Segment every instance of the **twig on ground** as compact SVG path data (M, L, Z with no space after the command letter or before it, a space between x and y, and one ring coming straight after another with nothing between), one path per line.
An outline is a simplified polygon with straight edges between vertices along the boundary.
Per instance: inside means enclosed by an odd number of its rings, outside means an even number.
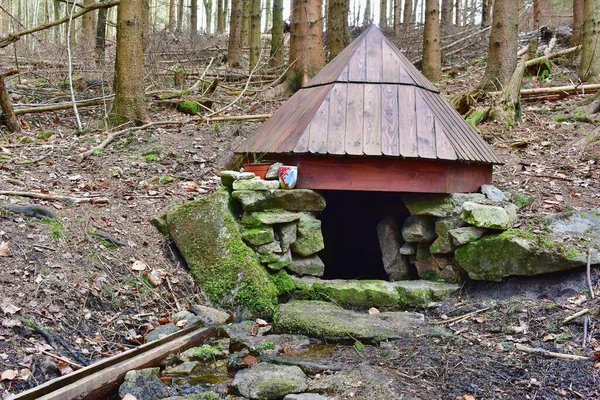
M127 243L120 240L116 238L112 235L108 233L98 229L93 229L87 232L92 235L103 239L104 239L118 246L126 247Z
M166 281L172 298L176 305L178 312L183 310L182 309L182 308L177 297L174 292L169 278L170 277L166 276Z
M587 282L590 292L591 298L594 300L595 296L591 280L591 247L588 251L587 265L586 270Z
M64 362L70 365L71 366L76 370L83 368L83 366L74 362L69 360L69 359L59 356L44 350L41 350L41 353L49 356L56 359Z
M101 204L105 204L110 203L108 199L104 197L75 197L60 195L55 195L32 192L14 191L8 191L0 190L0 195L11 196L17 196L33 198L42 199L52 201L64 201L76 203L78 204L82 203Z
M590 357L581 356L561 353L551 352L547 350L540 348L532 348L521 344L515 343L515 349L519 351L528 353L533 354L542 355L547 357L556 358L572 361L591 361Z
M449 324L467 319L479 313L486 311L490 309L488 306L487 308L483 308L463 315L445 320L432 322L432 324L436 325Z
M542 174L531 174L524 172L520 172L520 174L525 175L530 177L543 178L554 179L572 182L574 181L574 179L566 177L557 176Z
M565 324L577 318L586 314L591 310L587 308L565 318L562 322L564 324Z
M584 317L584 334L582 343L582 347L585 351L587 339L588 333L588 316Z

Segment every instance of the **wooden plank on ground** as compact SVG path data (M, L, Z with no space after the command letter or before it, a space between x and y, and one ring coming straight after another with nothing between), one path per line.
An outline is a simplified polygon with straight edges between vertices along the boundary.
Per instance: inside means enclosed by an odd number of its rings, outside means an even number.
M218 331L218 327L197 328L192 327L117 355L64 376L17 395L14 400L57 400L78 399L95 400L106 399L120 386L126 373L131 370L156 366L170 354L178 353L186 349L201 344L209 338L215 336Z

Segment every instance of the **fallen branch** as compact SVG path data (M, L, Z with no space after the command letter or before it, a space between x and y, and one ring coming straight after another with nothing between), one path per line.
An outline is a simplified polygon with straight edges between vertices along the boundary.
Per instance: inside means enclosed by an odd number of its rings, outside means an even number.
M589 361L593 360L589 357L561 353L551 352L547 350L540 348L533 348L516 343L514 348L519 351L527 353L540 355L553 358L557 358L572 361Z
M557 57L573 53L580 50L582 46L576 46L564 50L558 51L558 52L547 55L542 56L528 60L525 64L526 67L533 66Z
M432 324L437 325L452 323L463 320L467 319L479 313L486 311L490 309L488 306L487 308L483 308L463 315L445 320L433 322Z
M590 310L587 308L565 318L562 322L564 324L566 324L571 321L583 315L587 314Z
M523 89L520 91L521 97L533 96L537 95L550 94L562 94L560 95L579 94L577 93L585 94L585 92L591 93L600 90L600 84L588 84L586 85L577 85L554 87L545 88ZM498 95L502 93L498 91L494 91L488 93L491 95Z
M68 21L79 17L89 12L91 12L97 9L108 8L118 5L121 2L118 0L115 0L107 2L99 2L82 7L82 10L78 12L55 21L32 28L28 29L12 34L0 39L0 48L3 48L17 41L23 36L32 33L50 28L59 25Z
M23 108L16 108L14 113L18 115L30 113L39 113L49 111L61 110L65 109L69 109L73 108L73 102L67 103L61 103L49 105L33 107ZM83 107L90 106L99 105L103 104L106 100L110 99L115 96L106 96L108 97L89 100L85 100L76 102L77 107Z
M591 280L591 247L588 251L588 256L587 261L586 272L587 282L590 292L591 298L593 299L595 298L595 294L593 288Z
M69 360L69 359L59 356L44 350L39 351L45 355L47 355L53 358L66 363L73 367L76 371L77 370L85 367L81 365Z
M55 195L32 192L16 191L8 191L0 190L0 195L9 196L17 196L24 197L41 199L51 201L59 201L72 202L78 204L84 203L99 204L108 204L109 200L104 197L75 197L60 195Z

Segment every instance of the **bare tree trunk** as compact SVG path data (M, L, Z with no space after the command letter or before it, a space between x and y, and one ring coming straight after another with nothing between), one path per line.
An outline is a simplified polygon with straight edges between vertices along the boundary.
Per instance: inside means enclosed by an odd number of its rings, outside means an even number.
M381 30L385 30L387 27L387 0L380 0L380 11L379 26Z
M576 46L581 44L582 36L583 25L584 15L584 0L573 0L573 33L571 41L571 47Z
M348 0L329 0L327 14L327 21L328 21L326 43L329 55L328 60L330 61L338 55L348 43L349 35L348 18L349 4Z
M20 132L21 130L18 120L14 111L10 96L5 84L5 78L11 75L18 73L18 70L14 69L9 70L5 70L0 73L0 107L3 113L4 123L10 132Z
M412 20L412 18L411 20L412 12L413 0L404 0L403 19L403 24L407 25L411 24Z
M462 26L462 0L456 0L455 4L455 8L456 12L455 13L455 25L458 26Z
M217 0L217 23L216 30L218 34L222 34L224 31L224 4L223 0Z
M442 3L441 8L441 19L440 21L442 26L448 26L452 25L453 0L442 0L441 3Z
M293 0L292 5L292 14L290 38L290 48L289 57L290 63L295 62L291 69L296 72L302 86L317 72L325 65L324 55L322 49L321 6L321 0Z
M241 66L242 58L242 38L241 36L242 32L241 28L242 16L242 0L231 0L231 12L229 36L228 47L228 64L233 67L238 68Z
M250 31L250 27L251 11L250 13L251 5L251 0L243 0L242 7L242 35L241 33L242 39L242 46L249 46Z
M193 43L196 40L198 32L198 0L190 0L190 25L189 29L190 39ZM207 25L210 23L207 17ZM206 6L206 1L205 4Z
M269 30L272 30L273 21L272 12L273 8L272 7L272 1L270 0L266 0L265 7L265 25L264 32L265 34L269 32Z
M401 2L403 0L393 0L394 7L393 12L393 23L394 35L397 36L400 34L400 28L401 20L400 16Z
M208 33L212 32L213 20L212 13L213 9L213 5L212 0L203 0L204 7L205 11L206 23L206 32ZM194 2L197 3L197 0L191 0L193 5ZM197 32L197 27L196 30Z
M501 90L509 80L515 68L517 60L518 35L517 22L517 17L519 4L519 0L496 0L494 5L492 29L490 34L489 45L488 60L484 77L480 83L479 88L486 91L493 90Z
M283 8L283 0L273 0L273 26L271 34L272 35L270 57L270 65L273 67L278 67L284 64L284 31Z
M172 33L175 29L176 25L176 12L177 0L169 0L169 12L167 30Z
M250 45L249 68L251 72L259 61L261 46L261 0L251 0L251 8L250 31L250 36L249 41Z
M533 0L532 22L532 26L533 30L536 30L540 28L541 15L542 7L542 0Z
M600 0L584 0L584 17L582 37L582 43L581 61L579 71L579 76L582 81L587 82L600 82Z
M106 29L106 25L108 9L103 8L98 10L98 17L96 33L96 62L101 68L104 64L105 58L105 47Z
M482 16L481 27L483 28L487 28L491 23L491 17L492 13L491 13L493 5L493 0L482 0Z
M364 11L363 21L363 25L369 25L372 23L371 12L371 0L366 0L366 3ZM411 0L406 0L409 1Z
M426 14L424 30L423 45L423 61L422 72L425 77L434 82L438 81L442 78L441 63L440 30L438 0L426 0Z
M475 20L477 9L477 4L476 0L470 0L469 11L469 17L470 15L469 24L470 26L474 26L475 24Z
M80 36L79 44L79 48L82 53L88 55L94 47L95 40L94 39L95 34L94 23L94 17L95 11L87 13L81 17L82 24L82 28ZM84 0L83 3L86 7L94 3L94 0Z
M183 28L184 8L184 0L178 0L177 15L176 32L181 33Z
M112 125L120 125L126 122L134 122L138 125L148 121L144 92L144 81L143 50L144 46L143 39L143 14L144 0L129 0L123 2L118 6L117 23L117 42L114 85L115 89L115 96L109 118Z

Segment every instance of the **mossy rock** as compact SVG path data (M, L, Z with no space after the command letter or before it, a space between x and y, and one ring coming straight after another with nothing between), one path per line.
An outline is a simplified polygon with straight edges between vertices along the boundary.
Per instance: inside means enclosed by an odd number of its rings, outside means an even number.
M171 235L188 264L191 273L195 280L212 302L226 308L235 307L244 317L259 316L270 318L277 304L277 290L269 278L269 274L260 264L254 252L244 244L239 231L230 196L224 188L210 195L173 208L167 212L167 224Z

